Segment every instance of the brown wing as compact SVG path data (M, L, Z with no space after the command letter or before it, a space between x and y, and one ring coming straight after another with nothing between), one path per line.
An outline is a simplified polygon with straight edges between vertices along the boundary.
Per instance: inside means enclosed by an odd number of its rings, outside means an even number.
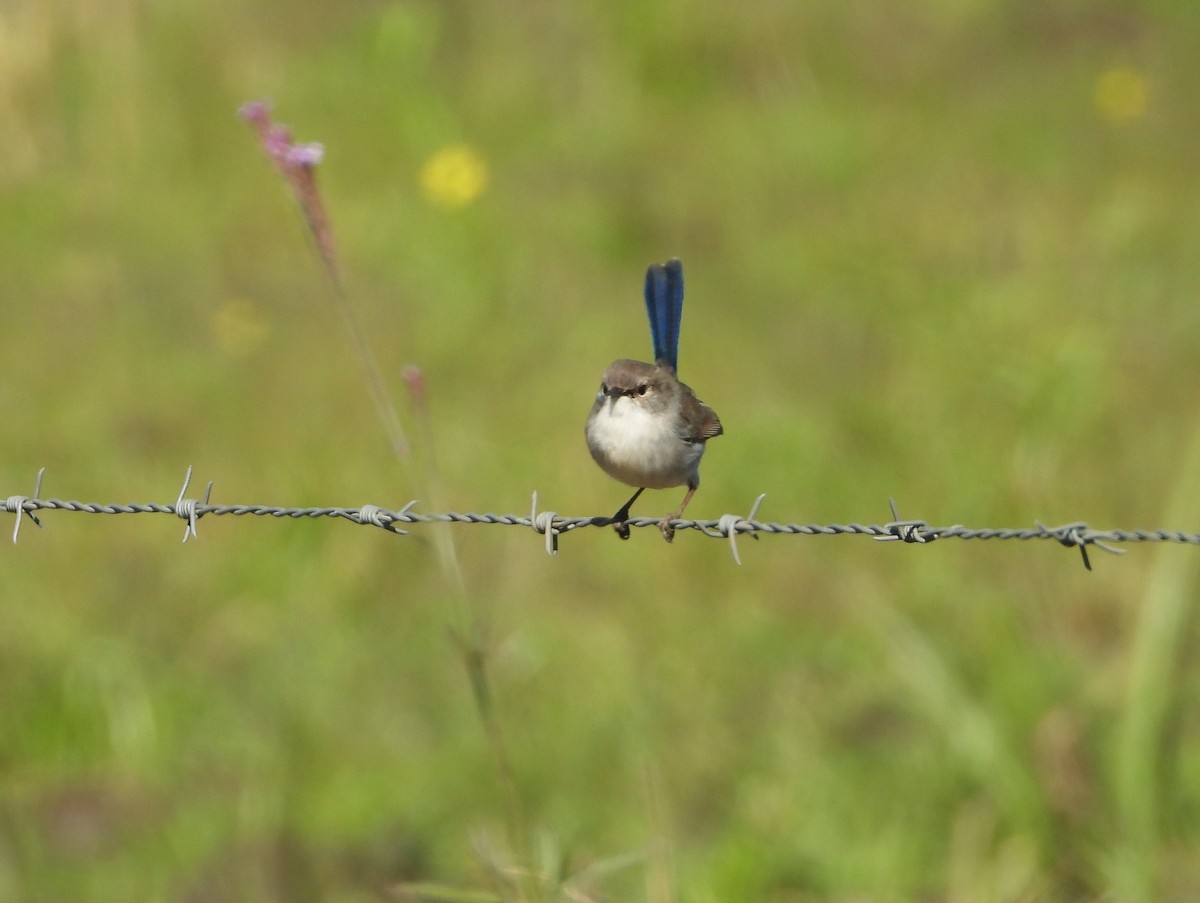
M705 415L698 427L697 433L698 437L706 440L723 434L723 428L718 416L714 410L706 404L700 401L700 405Z
M718 416L712 408L698 399L690 388L681 384L682 394L682 414L684 438L690 441L703 441L723 434L723 428Z

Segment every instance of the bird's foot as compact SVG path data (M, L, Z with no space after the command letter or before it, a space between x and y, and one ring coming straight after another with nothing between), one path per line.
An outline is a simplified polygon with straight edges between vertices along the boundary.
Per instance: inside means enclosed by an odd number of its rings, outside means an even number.
M629 511L629 506L628 504L611 517L612 526L619 537L623 540L628 540L630 536L630 528L628 523Z
M668 542L672 542L675 534L675 526L671 523L672 519L672 515L666 515L659 521L658 525L664 539Z
M630 535L630 528L627 522L629 517L632 504L637 500L644 490L644 488L639 488L627 502L613 516L610 520L618 536L623 540L627 540Z

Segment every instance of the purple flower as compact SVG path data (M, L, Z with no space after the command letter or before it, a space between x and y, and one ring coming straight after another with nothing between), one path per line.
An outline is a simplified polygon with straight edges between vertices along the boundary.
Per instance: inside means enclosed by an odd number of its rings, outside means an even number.
M270 102L265 100L246 102L238 109L238 115L243 119L261 129L267 127L270 123Z
M269 102L262 100L245 103L239 108L238 115L255 129L262 149L289 185L302 211L323 261L336 282L339 276L334 242L315 178L315 167L324 157L324 146L318 143L295 144L290 128L273 122Z
M324 154L324 148L322 144L315 142L305 144L293 145L285 153L285 164L302 167L314 167L322 161Z

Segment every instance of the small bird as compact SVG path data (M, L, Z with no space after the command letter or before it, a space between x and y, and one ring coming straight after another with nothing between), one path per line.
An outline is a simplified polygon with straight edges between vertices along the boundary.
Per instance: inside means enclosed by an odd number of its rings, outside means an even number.
M645 301L650 323L655 364L620 358L608 366L586 424L586 439L593 458L608 475L638 489L611 519L622 540L629 537L629 509L646 488L662 489L685 485L688 489L678 510L659 521L660 532L669 543L676 531L672 521L680 517L700 484L699 466L707 440L722 434L723 428L715 411L697 398L692 390L676 377L678 344L684 289L682 263L673 258L664 265L652 264L646 272Z

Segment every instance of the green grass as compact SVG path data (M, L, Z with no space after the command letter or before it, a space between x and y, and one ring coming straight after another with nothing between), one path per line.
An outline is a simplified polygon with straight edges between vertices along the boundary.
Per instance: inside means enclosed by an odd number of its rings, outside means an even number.
M904 517L985 527L1069 522L1195 531L1200 327L1200 188L1195 177L1200 18L1187 3L918 4L896 9L836 4L601 4L196 5L47 6L0 14L0 215L6 306L0 338L0 494L28 493L46 465L45 497L172 502L189 463L219 503L402 505L524 513L536 488L543 510L607 515L627 496L589 461L581 431L599 375L612 358L650 353L639 292L645 264L677 254L688 270L680 372L724 421L690 514L712 518L768 495L760 516L775 521L884 521L893 495ZM453 527L459 583L427 528L402 537L325 522L206 518L185 547L179 522L47 513L0 556L0 898L21 901L359 901L403 898L402 884L456 899L710 901L1189 901L1200 878L1200 676L1195 661L1196 550L1134 546L1121 558L1039 544L946 542L922 547L842 537L743 539L739 569L723 545L687 531L668 547L649 529L622 544L603 530L569 534L552 560L531 531ZM235 109L264 95L299 139L327 145L319 174L352 304L416 448L411 462L393 458L301 219ZM483 158L489 181L473 202L449 211L424 196L419 173L435 152L460 143ZM408 408L400 368L414 362L428 383L428 424ZM647 493L638 510L659 515L679 502L676 493Z

